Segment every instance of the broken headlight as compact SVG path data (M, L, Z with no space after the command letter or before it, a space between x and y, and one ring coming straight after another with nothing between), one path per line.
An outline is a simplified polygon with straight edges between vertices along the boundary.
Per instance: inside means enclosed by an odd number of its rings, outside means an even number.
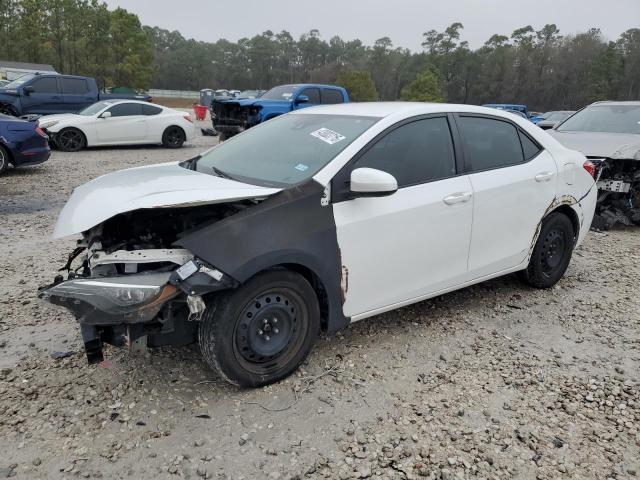
M157 273L144 275L131 275L123 277L116 277L97 279L74 279L59 283L42 292L42 297L57 297L61 300L65 299L71 303L76 302L85 302L104 312L112 314L127 313L151 302L155 299L162 296L165 289L169 288L175 292L175 287L168 285L169 273Z

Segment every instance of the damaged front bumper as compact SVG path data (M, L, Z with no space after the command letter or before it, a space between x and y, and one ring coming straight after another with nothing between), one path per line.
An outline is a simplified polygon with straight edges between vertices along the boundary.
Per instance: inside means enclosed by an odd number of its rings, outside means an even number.
M89 364L103 361L102 346L103 342L118 346L128 346L133 349L140 344L143 338L146 346L146 335L154 335L151 345L186 344L195 339L196 327L182 325L189 320L199 320L206 306L201 295L234 287L238 285L232 278L196 259L192 259L173 271L143 273L102 277L75 277L71 275L66 281L60 277L52 284L39 288L38 297L53 304L64 307L73 313L80 325ZM175 315L180 308L188 313L184 315ZM171 336L177 332L176 342L171 340Z

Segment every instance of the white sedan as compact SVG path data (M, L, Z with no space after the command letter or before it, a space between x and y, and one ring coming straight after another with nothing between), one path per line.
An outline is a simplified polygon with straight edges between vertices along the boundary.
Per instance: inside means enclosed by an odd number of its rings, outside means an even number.
M47 133L59 149L70 152L78 151L86 147L147 144L161 144L168 148L179 148L195 136L195 127L190 114L147 102L131 100L104 100L96 103L75 114L50 115L39 118L39 124Z
M205 361L224 378L241 386L261 386L290 375L307 356L321 330L331 332L357 321L515 271L534 288L550 288L564 276L574 249L585 238L592 220L597 196L593 165L580 153L569 150L531 122L505 112L471 105L399 103L342 104L304 109L267 121L188 161L141 167L107 174L75 189L57 221L54 237L83 234L74 253L78 269L67 263L70 276L40 290L41 297L71 310L79 321L89 362L103 359L103 344L183 345L198 340Z

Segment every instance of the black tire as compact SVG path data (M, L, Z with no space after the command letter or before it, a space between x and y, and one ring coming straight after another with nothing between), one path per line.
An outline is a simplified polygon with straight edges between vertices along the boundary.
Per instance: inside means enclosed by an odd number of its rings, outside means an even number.
M564 214L557 212L553 212L544 219L527 269L522 272L523 279L535 288L551 288L561 279L569 265L575 243L576 232L570 219Z
M297 273L285 270L274 270L259 274L238 289L216 296L207 306L201 322L198 335L201 352L206 363L223 378L233 384L243 387L259 387L279 381L294 372L305 359L316 341L320 326L320 312L316 293L306 279Z
M162 143L164 147L169 148L181 148L186 140L186 136L184 130L177 126L171 126L166 128L163 134L162 139Z
M8 152L7 149L0 145L0 175L2 174L8 169L10 161L10 157Z
M68 152L76 152L86 148L86 138L82 132L75 128L65 128L55 135L55 144L61 151Z

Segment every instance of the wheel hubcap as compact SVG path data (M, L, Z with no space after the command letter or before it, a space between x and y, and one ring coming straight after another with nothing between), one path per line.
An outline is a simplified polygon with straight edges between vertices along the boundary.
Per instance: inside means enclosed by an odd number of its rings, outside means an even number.
M244 309L236 333L236 345L241 356L250 363L263 363L274 359L287 350L296 329L296 308L292 300L285 294L278 292L272 292L258 297Z
M181 135L180 131L174 128L169 131L167 136L168 140L171 145L175 145L179 144L181 139Z

